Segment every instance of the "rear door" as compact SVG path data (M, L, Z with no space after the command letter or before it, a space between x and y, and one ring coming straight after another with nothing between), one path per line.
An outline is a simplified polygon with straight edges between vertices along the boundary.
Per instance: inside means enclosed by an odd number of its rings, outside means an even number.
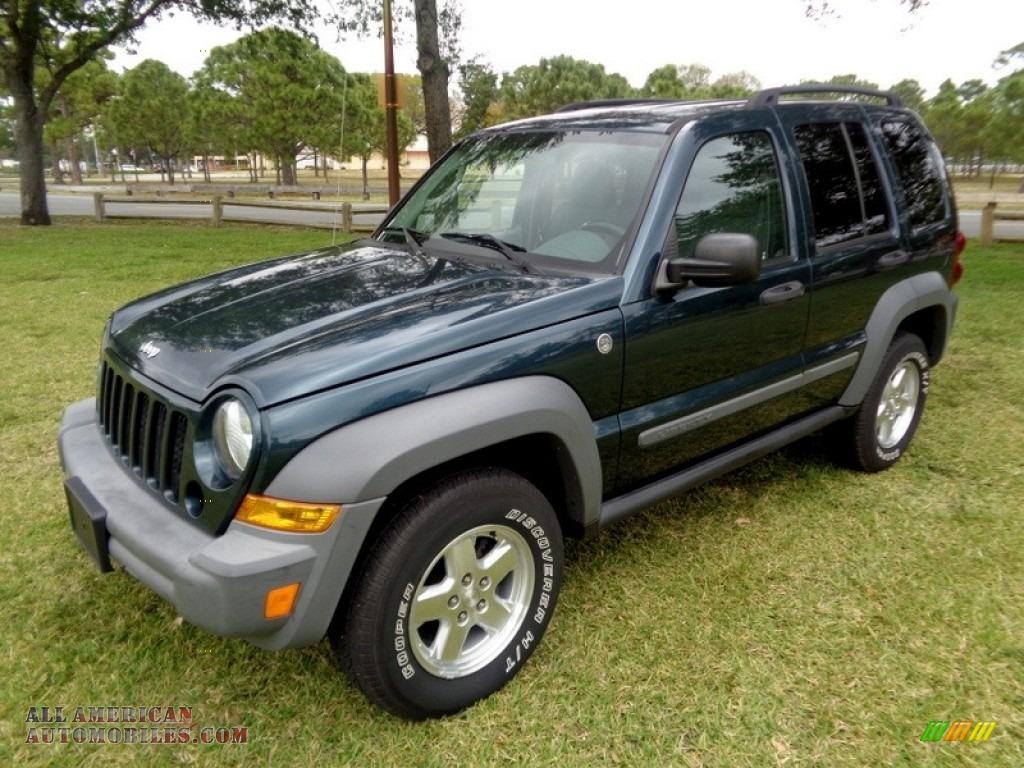
M881 295L913 270L911 255L902 243L891 183L880 161L881 149L876 136L866 124L864 110L853 104L818 105L813 106L795 104L782 106L777 110L797 153L798 189L804 203L807 238L804 247L810 255L812 292L805 354L808 367L832 366L833 374L818 379L810 393L822 404L834 402L846 387L866 340L865 325Z

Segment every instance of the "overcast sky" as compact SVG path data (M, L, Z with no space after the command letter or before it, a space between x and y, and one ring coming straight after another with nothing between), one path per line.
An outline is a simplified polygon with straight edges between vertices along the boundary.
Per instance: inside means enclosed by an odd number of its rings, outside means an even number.
M803 0L536 0L497 3L492 0L464 0L462 45L466 58L478 55L501 74L561 54L603 65L608 72L621 74L639 88L651 71L665 64L703 64L711 68L713 77L746 69L768 87L850 73L887 87L905 78L917 79L931 96L947 76L958 84L974 77L993 84L1005 73L991 67L999 52L1024 41L1024 0L932 0L914 15L906 12L897 0L831 0L841 16L820 21L805 18ZM134 55L118 48L114 69L130 68L147 58L159 59L187 77L199 68L210 48L228 43L238 36L236 31L200 25L189 17L180 15L154 23L140 33ZM338 57L348 71L382 71L384 47L379 39L336 41L333 30L318 31L321 46ZM397 71L415 73L415 51L409 46L398 46L395 61Z

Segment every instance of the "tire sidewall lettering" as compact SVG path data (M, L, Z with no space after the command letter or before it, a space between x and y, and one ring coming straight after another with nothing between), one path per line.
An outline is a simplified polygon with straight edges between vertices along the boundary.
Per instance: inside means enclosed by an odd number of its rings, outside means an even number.
M389 675L395 684L420 691L416 696L426 699L445 696L444 689L477 678L488 681L487 685L496 689L515 674L521 665L531 656L551 618L555 606L560 579L561 543L560 531L551 532L539 519L510 504L506 512L491 516L492 523L518 530L532 553L532 565L534 572L534 586L527 609L512 639L486 666L463 677L451 679L439 677L420 666L412 651L416 629L409 620L413 598L422 575L418 573L432 560L440 547L427 546L424 551L435 549L429 558L417 559L396 586L389 616L391 643L387 651L392 671Z

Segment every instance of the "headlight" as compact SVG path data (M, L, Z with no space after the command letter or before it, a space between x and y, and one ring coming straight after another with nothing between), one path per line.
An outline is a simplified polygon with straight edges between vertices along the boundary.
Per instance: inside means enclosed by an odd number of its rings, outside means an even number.
M249 462L253 446L253 427L251 418L244 404L237 399L228 398L218 406L213 423L213 437L218 459L224 471L233 481L240 476Z

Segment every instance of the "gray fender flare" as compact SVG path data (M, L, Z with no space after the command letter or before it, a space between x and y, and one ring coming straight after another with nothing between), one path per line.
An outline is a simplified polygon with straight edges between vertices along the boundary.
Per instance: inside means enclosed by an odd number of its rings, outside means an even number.
M839 404L845 406L857 406L862 402L901 323L909 316L921 310L932 307L939 307L945 312L945 325L937 342L930 351L934 364L942 355L955 317L958 299L939 272L927 272L906 279L889 288L878 301L866 325L866 345L853 377L839 400Z
M277 475L264 492L270 496L305 501L348 503L384 498L405 481L440 464L516 438L539 434L553 436L563 448L561 461L570 497L575 500L569 515L585 526L600 518L602 473L592 418L575 391L561 380L544 376L529 376L485 384L435 396L362 419L322 436L301 450Z

